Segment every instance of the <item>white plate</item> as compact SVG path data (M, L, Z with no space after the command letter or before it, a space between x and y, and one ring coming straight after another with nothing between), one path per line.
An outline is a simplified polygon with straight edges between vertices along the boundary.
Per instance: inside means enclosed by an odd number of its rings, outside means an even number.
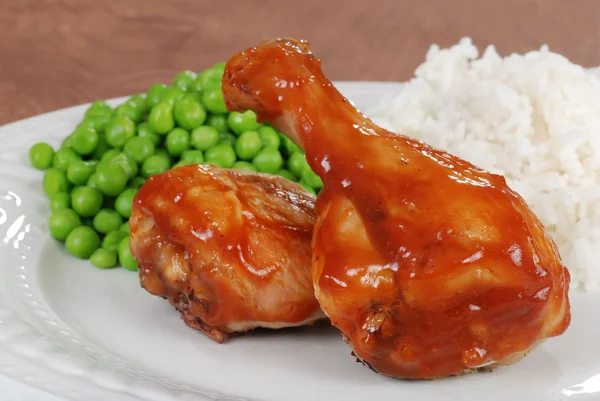
M550 340L518 364L483 373L435 381L402 381L379 376L354 361L347 346L334 329L308 329L242 336L220 346L184 325L177 312L163 300L152 296L141 289L136 274L120 269L102 271L69 256L47 233L48 203L41 189L42 174L28 166L27 149L33 143L43 139L57 145L81 119L85 106L78 106L25 120L0 128L0 320L0 374L66 399L91 401L98 400L254 400L258 401L357 400L519 400L600 400L600 293L571 293L573 323L565 335ZM366 109L383 96L399 89L399 84L373 83L339 83L338 87L362 109Z

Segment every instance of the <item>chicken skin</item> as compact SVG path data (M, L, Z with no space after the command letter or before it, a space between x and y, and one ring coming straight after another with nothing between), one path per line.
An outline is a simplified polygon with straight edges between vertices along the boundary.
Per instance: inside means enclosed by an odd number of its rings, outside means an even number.
M559 335L567 329L570 319L568 292L570 276L562 262L555 245L540 222L521 197L508 187L503 177L486 172L459 158L415 140L383 130L357 111L335 88L322 72L319 60L312 55L306 42L287 39L266 42L233 56L227 64L223 81L223 91L228 109L240 111L253 109L262 121L270 122L305 150L310 166L323 179L324 187L316 202L317 218L313 236L312 277L316 295L322 308L350 345L359 360L381 374L402 378L439 378L517 361L546 338Z
M188 165L151 177L135 196L131 220L131 250L139 265L141 285L152 294L167 298L181 313L183 320L191 327L201 331L217 342L223 342L233 333L247 331L258 327L275 328L306 325L324 317L315 298L310 274L312 230L315 222L314 197L297 184L277 176L206 166Z

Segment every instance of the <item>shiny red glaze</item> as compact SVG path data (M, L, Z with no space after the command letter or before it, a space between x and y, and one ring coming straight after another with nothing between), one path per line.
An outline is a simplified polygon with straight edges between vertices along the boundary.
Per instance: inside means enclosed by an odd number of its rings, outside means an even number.
M319 61L310 53L307 42L282 39L268 42L235 55L227 64L223 81L224 98L230 110L254 109L261 121L269 121L305 149L310 166L324 181L324 188L317 200L317 222L313 239L313 280L321 307L345 336L358 358L382 374L406 378L434 378L456 374L497 363L508 364L518 360L545 338L562 334L570 323L568 292L570 275L562 263L555 245L538 219L519 195L510 189L502 176L491 174L457 157L407 137L384 130L358 112L336 89L321 71Z
M131 248L140 268L141 285L152 294L165 297L180 310L185 322L221 343L231 333L262 327L276 328L310 323L323 317L315 297L310 276L311 240L314 221L314 197L297 184L277 176L205 166L190 165L177 168L149 178L135 197L131 221Z

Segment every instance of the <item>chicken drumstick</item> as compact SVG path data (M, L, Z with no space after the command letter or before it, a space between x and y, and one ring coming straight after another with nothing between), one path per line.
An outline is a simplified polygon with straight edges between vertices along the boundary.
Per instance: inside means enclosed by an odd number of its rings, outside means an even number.
M224 96L230 110L254 110L262 121L268 121L286 134L305 150L310 165L325 183L317 201L317 219L313 239L313 281L317 298L334 325L340 329L359 360L382 374L405 378L436 378L517 361L544 339L563 333L571 322L568 297L569 273L562 263L556 247L540 222L521 197L507 187L504 177L486 172L459 158L415 140L383 130L357 111L333 86L321 71L319 60L312 55L306 42L279 38L234 55L227 64L223 81Z
M183 320L190 326L203 332L217 342L223 342L229 335L258 327L277 328L308 324L324 317L315 298L310 276L312 231L315 220L314 198L299 185L277 176L205 166L188 165L151 177L135 197L131 220L131 250L139 265L141 285L150 293L167 298L171 304L181 311Z

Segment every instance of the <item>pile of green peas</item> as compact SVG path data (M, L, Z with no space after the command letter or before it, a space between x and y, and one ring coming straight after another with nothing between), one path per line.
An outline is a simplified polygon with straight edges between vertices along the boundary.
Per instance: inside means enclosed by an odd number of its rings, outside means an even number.
M102 101L96 101L86 111L83 119L56 151L46 142L35 143L29 150L29 160L33 167L44 171L43 189L50 201L49 232L55 239L65 243L66 250L75 257L90 260L94 266L104 269L120 266L136 272L139 268L129 249L129 223L134 197L139 189L150 176L187 164L209 164L225 168L243 169L275 174L299 183L309 192L316 194L323 186L322 181L310 168L302 151L290 139L267 124L258 124L255 112L228 112L222 95L221 84L225 64L219 63L197 74L189 70L178 73L171 86L156 83L144 94L135 95L114 108Z

